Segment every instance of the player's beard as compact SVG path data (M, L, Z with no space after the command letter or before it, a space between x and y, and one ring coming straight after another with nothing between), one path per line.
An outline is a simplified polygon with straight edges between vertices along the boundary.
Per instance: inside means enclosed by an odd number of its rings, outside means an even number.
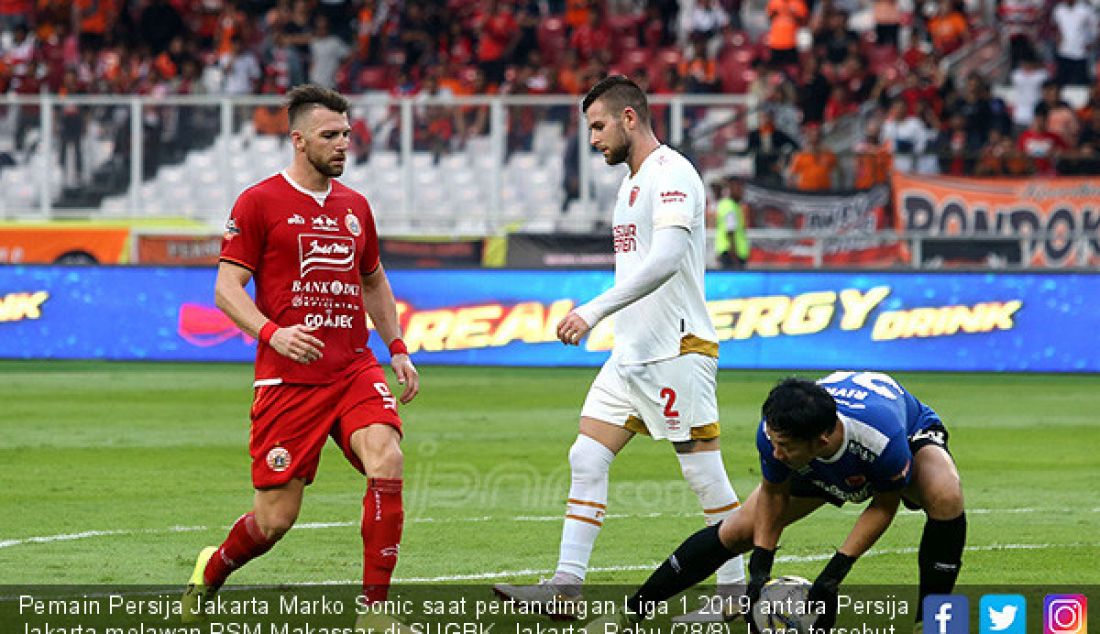
M344 170L344 165L334 165L328 161L322 159L322 158L311 153L307 153L307 158L313 167L321 174L327 177L332 178L341 176Z
M617 165L625 162L629 155L630 145L629 140L623 137L623 142L616 146L608 146L605 160L608 165Z

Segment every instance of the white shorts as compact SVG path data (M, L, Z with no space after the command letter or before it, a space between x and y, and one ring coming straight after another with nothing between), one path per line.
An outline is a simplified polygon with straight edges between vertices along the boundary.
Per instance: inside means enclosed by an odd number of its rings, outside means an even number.
M686 354L674 358L645 364L620 365L612 358L605 363L591 386L580 415L626 428L632 431L675 442L716 438L719 434L718 413L716 393L717 359L699 354Z

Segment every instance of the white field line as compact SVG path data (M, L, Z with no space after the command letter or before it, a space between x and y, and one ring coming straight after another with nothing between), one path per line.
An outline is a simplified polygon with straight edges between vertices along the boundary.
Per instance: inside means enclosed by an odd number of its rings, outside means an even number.
M394 577L392 583L431 583L461 581L482 581L522 577L543 576L554 573L553 569L521 569L517 570L429 577ZM965 547L966 552L992 552L1022 550L1043 550L1065 548L1100 548L1100 541L1090 543L1038 544L1012 543ZM614 566L592 567L589 572L614 572L654 570L661 562L653 561L649 563ZM778 563L807 563L831 560L832 554L815 554L813 555L785 555L777 557ZM281 583L286 586L340 585L353 585L361 583L361 579L348 579ZM871 557L915 554L919 549L911 547L901 548L872 550L864 554L863 558ZM262 587L263 586L227 586L226 592L243 591ZM19 597L12 596L0 596L0 602L13 601ZM147 594L163 594L163 591L152 591ZM178 527L186 531L196 527ZM87 598L102 595L83 595Z
M119 529L91 530L74 533L68 533L20 538L0 539L0 549L27 545L71 541L108 536L121 536L205 531L219 528L206 526L172 526L161 529ZM548 515L546 516L518 516L507 518L488 516L480 516L449 518L411 518L406 522L410 524L433 523L477 523L507 521L532 522L561 522L562 515ZM1028 514L1039 513L1064 514L1082 511L1084 509L1052 508L1030 508L982 509L966 510L968 515L996 514ZM647 519L666 517L695 517L699 512L653 512L640 514L608 514L606 518ZM296 524L293 530L311 530L359 526L358 522L338 521L336 522L307 522ZM857 515L862 511L856 509L841 509L842 514ZM919 511L903 511L901 515L920 515ZM1089 509L1094 513L1100 513L1100 507Z
M554 569L525 569L521 570L447 576L395 578L393 583L421 583L486 580L554 574ZM1019 543L999 544L966 547L966 552L988 552L1022 550L1042 550L1060 548L1100 547L1100 542L1092 543L1046 544L1023 544ZM811 555L780 555L775 560L780 563L807 563L829 561L834 553L824 553ZM589 568L589 572L613 572L654 570L660 563L659 560L646 564L598 567ZM914 547L888 549L874 549L864 554L863 558L877 556L908 555L917 553L918 549ZM356 580L349 580L343 583L353 584L361 582Z

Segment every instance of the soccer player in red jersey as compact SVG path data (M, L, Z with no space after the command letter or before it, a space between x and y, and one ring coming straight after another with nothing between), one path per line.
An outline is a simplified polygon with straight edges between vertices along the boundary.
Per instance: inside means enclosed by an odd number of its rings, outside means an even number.
M396 402L409 403L418 393L419 377L400 336L394 296L381 262L372 210L364 197L333 179L343 173L350 136L347 99L330 90L307 84L291 90L287 103L294 157L289 168L245 190L236 201L226 227L215 288L217 306L245 332L258 339L250 443L254 507L236 521L222 545L201 551L184 600L185 619L201 620L198 597L216 592L232 571L268 551L296 522L305 487L313 480L325 439L331 435L352 465L368 477L361 524L364 553L363 590L367 603L386 599L403 528L401 426ZM398 400L390 391L383 371L368 346L367 314L390 350L392 369L404 389ZM256 285L255 302L244 289L252 278Z

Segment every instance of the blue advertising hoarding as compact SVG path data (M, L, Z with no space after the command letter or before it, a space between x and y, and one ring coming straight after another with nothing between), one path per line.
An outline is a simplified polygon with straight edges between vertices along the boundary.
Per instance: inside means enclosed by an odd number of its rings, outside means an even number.
M1100 273L952 273L742 272L707 274L708 304L720 338L720 365L724 368L765 368L1081 372L1100 372L1100 314L1091 308L1089 298L1100 297ZM252 361L256 345L213 306L214 269L130 267L56 267L0 266L0 358L228 361ZM610 323L602 323L577 347L565 347L555 340L555 325L575 305L591 298L613 283L610 271L409 270L388 272L397 296L405 340L418 363L459 365L594 366L605 361L612 342Z

